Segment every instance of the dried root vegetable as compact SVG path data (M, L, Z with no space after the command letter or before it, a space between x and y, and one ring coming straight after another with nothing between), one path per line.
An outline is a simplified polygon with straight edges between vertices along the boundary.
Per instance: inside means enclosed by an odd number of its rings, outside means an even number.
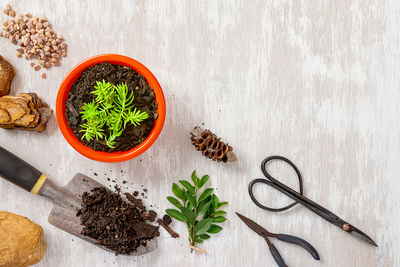
M44 103L38 98L36 94L32 93L22 93L17 96L6 96L0 97L0 127L7 129L16 129L32 131L38 131L40 132L44 130L49 119L53 111Z
M12 80L15 76L15 71L12 65L0 55L0 97L5 95L9 95L10 87Z
M209 130L203 130L201 127L197 126L191 134L191 142L195 147L196 151L201 151L204 156L218 162L232 162L237 160L236 156L233 152L232 147L225 143L220 140L222 138L219 138Z

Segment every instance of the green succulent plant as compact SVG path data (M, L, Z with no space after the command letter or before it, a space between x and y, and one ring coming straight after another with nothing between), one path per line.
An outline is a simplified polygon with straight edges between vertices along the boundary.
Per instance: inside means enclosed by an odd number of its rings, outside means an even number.
M134 126L138 126L141 122L149 117L148 113L137 109L133 106L134 95L132 91L130 92L127 85L125 84L114 85L103 80L102 82L97 81L92 92L96 97L92 102L84 103L80 112L83 123L80 125L81 129L80 132L84 133L80 139L85 139L89 142L95 138L97 140L104 139L108 147L115 148L116 140L117 137L121 136L128 123L132 124ZM108 134L106 134L104 128L108 129Z

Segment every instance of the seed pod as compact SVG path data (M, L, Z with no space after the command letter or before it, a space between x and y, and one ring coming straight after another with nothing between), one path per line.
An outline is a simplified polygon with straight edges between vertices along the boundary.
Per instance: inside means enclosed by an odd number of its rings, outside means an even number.
M232 162L238 160L232 150L232 147L225 143L219 138L209 130L203 130L201 127L197 126L191 134L191 142L194 146L196 151L201 151L203 156L204 156L218 162Z

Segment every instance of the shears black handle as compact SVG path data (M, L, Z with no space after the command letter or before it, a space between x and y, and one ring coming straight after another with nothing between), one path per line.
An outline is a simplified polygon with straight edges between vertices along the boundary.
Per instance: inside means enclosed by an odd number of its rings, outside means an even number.
M276 160L281 160L289 164L295 171L297 175L299 183L299 194L303 195L303 183L301 173L293 162L286 158L281 156L270 156L263 160L261 167L263 173L267 179L259 178L255 179L251 181L248 188L249 194L253 202L259 207L265 210L275 212L279 212L287 210L299 203L296 201L288 205L281 208L273 208L262 205L255 197L253 193L253 188L255 184L260 183L266 184L278 190L286 195L291 198L293 198L291 194L271 181L276 179L270 175L266 169L266 165L269 161Z
M281 240L282 241L300 246L310 253L312 257L316 260L320 260L319 254L318 253L312 245L303 239L299 238L299 237L288 235L282 234L278 234L277 239Z

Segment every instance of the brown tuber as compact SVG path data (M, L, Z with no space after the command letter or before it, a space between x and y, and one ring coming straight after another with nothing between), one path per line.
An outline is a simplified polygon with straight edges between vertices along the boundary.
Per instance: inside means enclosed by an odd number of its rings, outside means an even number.
M195 147L196 151L201 151L204 156L218 162L232 162L238 160L232 150L232 147L227 144L223 142L214 134L209 130L203 130L201 127L197 126L191 134L191 142Z

